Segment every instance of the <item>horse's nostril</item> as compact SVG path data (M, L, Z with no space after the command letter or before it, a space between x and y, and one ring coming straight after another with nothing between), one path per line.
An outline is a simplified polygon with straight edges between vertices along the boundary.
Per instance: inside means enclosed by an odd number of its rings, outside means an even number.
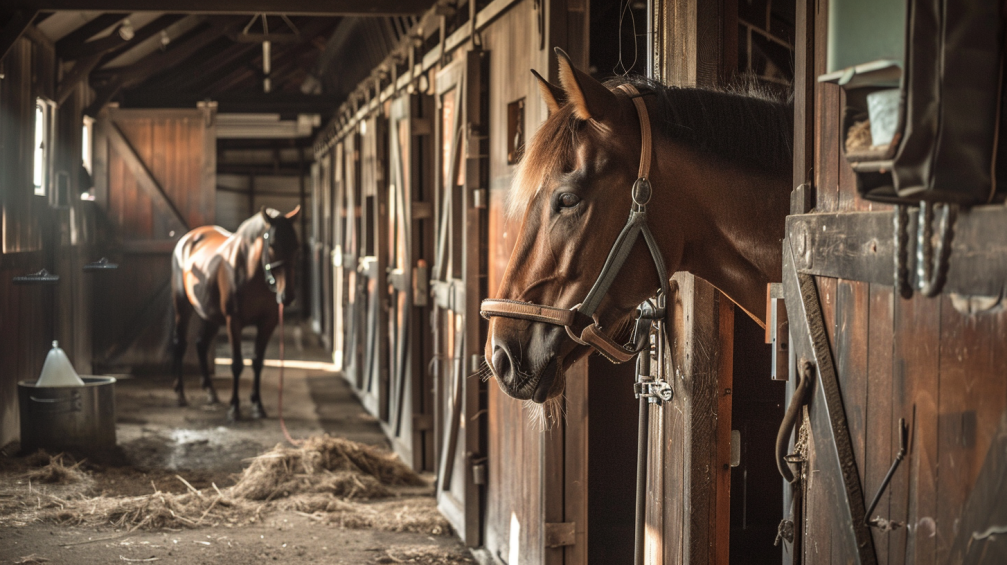
M506 349L500 346L495 346L493 351L492 360L493 368L496 375L505 383L509 383L513 378L512 362Z

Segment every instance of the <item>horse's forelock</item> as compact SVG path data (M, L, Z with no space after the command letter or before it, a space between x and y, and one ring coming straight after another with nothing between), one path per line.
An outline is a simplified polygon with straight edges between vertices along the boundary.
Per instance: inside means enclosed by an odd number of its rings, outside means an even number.
M570 105L566 105L547 119L532 138L515 173L508 199L507 215L512 218L517 218L523 215L541 189L549 180L562 173L565 165L570 159L574 149L574 133L576 129L576 120Z

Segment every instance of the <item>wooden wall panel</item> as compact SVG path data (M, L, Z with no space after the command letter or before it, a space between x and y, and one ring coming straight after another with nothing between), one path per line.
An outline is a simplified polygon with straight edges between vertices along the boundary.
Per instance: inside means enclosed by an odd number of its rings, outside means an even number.
M173 313L170 301L170 256L174 243L185 233L173 213L139 181L122 149L116 149L113 139L117 130L190 228L214 223L216 195L215 148L214 110L210 108L193 109L123 110L112 108L96 123L95 146L95 198L103 206L114 240L111 250L121 267L96 289L95 304L104 316L94 324L95 361L102 370L136 371L165 371L169 361ZM185 361L188 366L195 367L195 348L190 347Z
M3 204L3 252L0 256L0 448L18 439L20 434L17 386L19 380L36 380L53 339L58 340L79 373L91 373L90 330L91 309L90 279L80 271L83 264L92 260L96 235L93 205L77 200L81 126L79 111L87 95L82 89L76 89L56 115L50 146L51 170L70 172L70 207L57 210L50 207L48 197L34 196L32 186L35 96L52 99L56 70L52 44L42 40L40 34L30 34L33 39L21 38L3 59L4 78L0 82L0 192ZM35 272L43 268L62 276L57 286L13 285L13 277Z
M850 281L819 278L818 287L838 373L866 505L870 503L899 448L899 418L904 418L910 428L910 451L872 515L899 522L903 526L889 532L872 529L879 564L948 563L953 544L961 542L963 515L1007 404L1007 355L1004 351L1007 317L1003 310L969 315L958 313L948 296L932 299L916 296L908 300L895 296L891 288ZM857 196L855 178L839 148L839 124L844 96L834 85L815 85L815 183L817 211L883 210L886 206L868 203ZM807 488L804 556L807 563L833 563L841 552L826 547L837 540L832 516L824 507L824 496L816 486L816 461L812 454ZM824 70L828 7L819 2L814 18L815 42L812 47L816 74Z

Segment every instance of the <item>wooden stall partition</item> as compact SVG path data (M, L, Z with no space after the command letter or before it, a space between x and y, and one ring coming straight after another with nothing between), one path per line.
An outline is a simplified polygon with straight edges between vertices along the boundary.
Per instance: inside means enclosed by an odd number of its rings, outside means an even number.
M432 354L428 327L429 313L428 267L433 258L433 97L421 94L404 94L392 101L389 122L389 175L388 195L389 234L388 314L389 412L382 425L396 452L416 470L433 470L433 382L425 364Z
M831 275L814 276L810 285L801 284L808 301L787 304L792 329L795 312L806 304L820 305L813 317L820 319L822 355L816 388L833 390L839 401L830 406L825 397L816 393L807 410L811 444L804 467L802 520L797 529L799 553L792 558L794 563L990 563L1002 560L1005 545L988 529L1002 522L1002 478L1005 472L1003 441L1007 411L1007 353L1002 346L1007 336L1007 314L1001 307L962 313L951 296L901 298L888 283L858 279L855 270L836 268ZM867 235L883 242L891 239L890 207L864 202L857 197L855 177L840 149L844 95L838 86L814 81L825 69L829 10L820 3L801 1L797 7L797 81L795 157L795 204L790 226L825 217L854 221L868 210L887 214L883 229ZM889 528L862 525L866 507L878 492L900 449L900 419L906 422L909 440L907 453L868 519L882 518ZM805 266L793 266L794 278L815 274ZM847 268L873 259L866 254L846 261ZM784 245L785 258L792 247L792 242ZM832 420L831 429L820 422Z
M334 326L333 311L333 294L328 290L333 288L333 266L332 257L334 242L334 223L333 219L335 186L335 152L334 148L325 154L320 164L318 185L320 189L318 216L318 238L315 243L316 255L313 261L319 266L318 281L319 291L316 298L313 294L312 309L314 313L317 304L319 331L324 347L331 349L333 345Z
M363 341L363 361L357 376L358 387L356 391L367 410L380 420L387 422L389 385L388 297L388 258L389 254L388 235L389 231L387 173L388 157L387 119L381 111L362 121L360 156L361 190L360 244L357 270L361 279L359 283L362 300L356 307L362 309L358 319L363 321L358 339Z
M343 255L346 248L347 211L346 202L346 182L344 146L343 142L338 142L332 147L333 163L333 179L332 183L333 197L333 248L331 260L333 275L332 297L333 337L332 350L334 363L337 370L343 370L343 351L346 341L345 310L348 299L347 278L343 270Z
M670 341L665 370L676 392L673 401L651 411L645 542L646 563L680 564L729 563L730 538L730 446L732 403L734 307L728 298L702 279L681 272L675 275L679 290L669 306ZM732 2L700 2L693 0L682 2L655 2L655 34L652 57L654 77L667 85L716 87L737 68L737 5Z
M364 386L364 363L363 365L365 306L366 296L362 282L363 278L358 270L358 261L364 254L361 249L362 229L360 166L360 135L355 130L344 139L344 185L342 207L345 229L342 242L343 247L342 260L338 270L344 281L345 295L342 314L344 329L344 339L341 349L343 353L342 363L344 376L357 391Z
M204 106L197 109L124 110L109 108L100 115L95 127L94 174L97 201L113 234L111 252L119 264L119 271L95 289L95 307L102 315L96 317L94 331L94 364L102 371L126 371L165 370L168 366L173 318L170 300L170 258L175 242L191 228L214 223L216 161L214 107ZM188 360L195 366L195 353Z
M452 62L439 70L435 80L437 111L436 123L439 152L437 162L436 229L433 271L431 278L434 322L435 414L438 466L437 494L438 506L469 546L481 545L486 467L485 428L486 384L479 379L467 378L478 371L482 361L482 346L486 338L485 324L478 315L479 302L486 292L486 246L485 199L487 195L488 73L489 52L477 49L463 52Z

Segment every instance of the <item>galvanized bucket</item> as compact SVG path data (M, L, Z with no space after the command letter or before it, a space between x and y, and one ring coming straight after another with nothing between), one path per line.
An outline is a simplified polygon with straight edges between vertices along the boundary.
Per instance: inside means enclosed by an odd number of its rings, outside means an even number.
M18 383L20 414L21 444L23 451L28 452L41 448L51 451L71 450L80 453L113 448L116 443L114 377L102 377L82 376L85 385L72 387L36 387L34 381L22 381Z

